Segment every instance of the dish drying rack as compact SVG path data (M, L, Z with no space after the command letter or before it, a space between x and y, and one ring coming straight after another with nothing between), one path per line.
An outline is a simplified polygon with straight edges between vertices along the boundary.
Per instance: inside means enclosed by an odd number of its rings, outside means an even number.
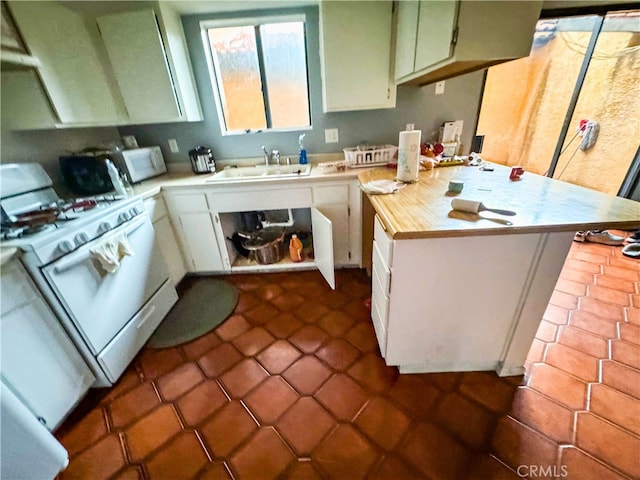
M391 163L399 147L392 145L383 145L382 146L354 147L343 149L346 163L349 168L356 168L373 166L378 165L386 165L387 163Z

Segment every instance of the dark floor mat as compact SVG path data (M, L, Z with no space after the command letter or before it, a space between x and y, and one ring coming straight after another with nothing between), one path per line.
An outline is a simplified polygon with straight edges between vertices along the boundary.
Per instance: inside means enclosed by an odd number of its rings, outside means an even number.
M227 281L218 279L201 279L192 286L178 301L147 342L147 346L153 348L166 348L185 343L203 335L219 325L233 312L238 300L238 293L236 287Z

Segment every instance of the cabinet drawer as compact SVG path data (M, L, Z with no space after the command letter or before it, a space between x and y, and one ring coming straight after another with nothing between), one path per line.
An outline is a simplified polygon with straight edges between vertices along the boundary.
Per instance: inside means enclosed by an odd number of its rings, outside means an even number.
M378 281L383 292L388 296L389 292L390 282L390 277L391 275L390 270L384 262L380 253L378 245L376 241L374 241L373 246L373 279Z
M385 325L387 324L387 312L380 312L378 305L374 302L372 302L371 309L371 314L375 332L379 347L381 355L386 358L387 329L386 331Z
M335 185L329 186L313 187L313 199L314 205L327 204L345 204L349 203L349 185Z
M144 201L145 208L149 215L153 224L160 219L168 215L166 204L161 196L155 196Z
M297 208L305 208L311 206L311 188L284 188L277 190L254 190L231 193L221 193L209 194L209 203L213 210L220 212L238 212L260 210Z
M171 209L178 213L204 212L208 211L208 207L206 195L201 193L196 194L171 194L167 199Z
M382 260L387 267L390 267L392 263L393 245L393 239L387 232L378 216L376 214L374 224L374 239L377 243Z
M380 313L381 315L382 326L387 328L387 314L389 306L389 298L387 292L383 288L381 283L374 274L372 281L372 306L375 305Z

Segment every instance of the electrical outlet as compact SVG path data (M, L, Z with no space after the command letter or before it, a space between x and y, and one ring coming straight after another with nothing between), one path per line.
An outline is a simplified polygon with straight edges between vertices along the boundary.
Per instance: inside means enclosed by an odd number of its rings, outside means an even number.
M179 152L179 148L176 139L169 139L168 142L169 147L171 152L173 153L177 153Z
M339 133L338 129L333 128L335 129L325 129L325 143L338 143L339 141Z
M435 84L435 94L437 95L444 94L445 88L445 81L440 81Z

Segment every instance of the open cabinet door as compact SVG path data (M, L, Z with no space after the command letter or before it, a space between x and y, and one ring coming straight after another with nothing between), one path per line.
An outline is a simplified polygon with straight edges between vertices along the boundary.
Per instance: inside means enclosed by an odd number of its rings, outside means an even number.
M334 265L333 242L333 229L332 222L316 208L311 208L311 214L313 233L313 244L315 260L316 265L328 284L335 290L335 276Z

